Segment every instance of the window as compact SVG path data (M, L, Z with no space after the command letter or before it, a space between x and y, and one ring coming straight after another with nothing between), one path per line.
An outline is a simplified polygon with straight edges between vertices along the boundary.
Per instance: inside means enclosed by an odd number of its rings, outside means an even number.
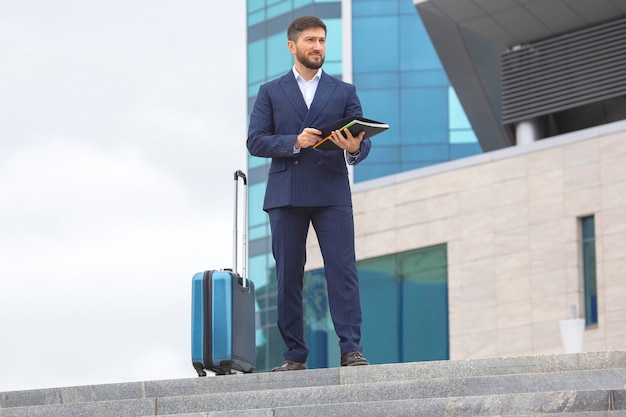
M581 238L582 268L584 297L584 307L586 326L598 325L597 285L596 274L595 234L595 224L594 215L580 218Z
M362 341L365 355L372 364L393 363L449 359L447 276L447 244L442 244L399 253L357 261L363 318ZM308 361L309 368L320 368L338 366L339 352L337 339L328 309L324 271L320 269L305 273L305 298L306 336L310 351Z

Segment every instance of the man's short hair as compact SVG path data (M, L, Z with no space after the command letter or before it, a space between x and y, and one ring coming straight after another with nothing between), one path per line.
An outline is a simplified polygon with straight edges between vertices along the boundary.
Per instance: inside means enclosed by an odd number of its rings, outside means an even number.
M292 21L288 28L287 32L288 40L296 42L301 32L307 29L317 27L322 28L326 34L327 29L326 26L322 20L314 16L302 16Z

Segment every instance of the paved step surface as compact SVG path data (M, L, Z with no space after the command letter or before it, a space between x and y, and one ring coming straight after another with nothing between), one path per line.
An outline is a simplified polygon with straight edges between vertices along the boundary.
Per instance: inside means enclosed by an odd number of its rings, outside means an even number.
M70 416L111 417L116 416L145 417L154 415L185 417L216 417L239 416L243 417L334 416L429 416L588 417L595 416L626 417L626 351L616 351L455 361L442 361L313 370L282 373L262 373L214 377L43 389L0 393L0 417L40 416L45 417Z

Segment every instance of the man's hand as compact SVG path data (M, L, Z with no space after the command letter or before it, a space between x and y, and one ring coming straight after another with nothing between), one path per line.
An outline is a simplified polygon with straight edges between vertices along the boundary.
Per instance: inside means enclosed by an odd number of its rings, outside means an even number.
M349 129L345 129L342 131L338 131L338 130L331 132L330 140L342 149L347 151L352 154L356 153L360 148L361 141L363 140L365 133L364 131L360 132L356 137L352 135ZM345 131L345 136L341 133Z
M305 128L297 137L296 141L294 145L295 149L306 148L312 146L320 140L323 139L319 136L322 132L320 130L312 128Z

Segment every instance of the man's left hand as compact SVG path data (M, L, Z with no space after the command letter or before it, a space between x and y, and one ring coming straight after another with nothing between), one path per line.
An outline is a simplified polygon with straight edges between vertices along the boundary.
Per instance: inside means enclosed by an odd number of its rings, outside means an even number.
M342 131L332 131L329 139L339 147L353 154L359 151L361 142L364 138L365 132L360 132L357 136L353 136L349 129L345 129Z

